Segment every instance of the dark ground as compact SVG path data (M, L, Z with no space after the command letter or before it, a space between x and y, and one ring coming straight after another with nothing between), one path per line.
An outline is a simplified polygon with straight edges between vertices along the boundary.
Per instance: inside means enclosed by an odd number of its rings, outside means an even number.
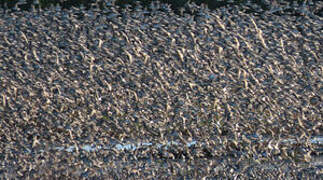
M230 7L238 5L243 6L246 13L263 14L269 11L276 11L271 14L280 15L287 14L296 16L300 16L306 13L310 12L318 16L322 17L323 13L322 4L320 0L308 0L306 1L300 0L234 0L230 1L226 0L191 0L190 2L196 3L198 5L205 4L209 9L214 10L223 7ZM108 4L111 5L118 6L122 9L129 5L133 7L139 3L143 6L149 9L152 3L156 3L156 0L86 0L2 0L0 3L0 8L5 9L8 11L29 11L33 9L33 8L38 9L48 9L49 7L58 5L64 9L69 9L72 7L78 7L83 6L87 9L90 9L96 6L102 9ZM161 4L162 3L168 4L171 8L176 14L180 14L183 12L191 14L196 14L195 10L190 8L187 4L188 0L160 0Z

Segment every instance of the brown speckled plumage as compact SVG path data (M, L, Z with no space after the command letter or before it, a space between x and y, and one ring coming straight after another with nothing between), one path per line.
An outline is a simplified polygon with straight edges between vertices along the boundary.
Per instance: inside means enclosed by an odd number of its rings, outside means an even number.
M89 10L74 8L67 10L46 10L39 12L19 12L8 14L0 13L0 177L7 178L80 178L129 179L212 178L238 178L242 179L257 178L280 179L308 177L313 180L322 174L322 142L311 144L311 139L322 134L322 19L317 16L278 16L272 15L256 16L244 13L239 7L223 8L214 11L193 7L201 12L195 17L189 15L179 16L171 12L153 11L148 13L138 7L134 12L127 11L119 12L112 7L104 10ZM131 150L105 149L87 153L81 147L84 143L104 147L108 144L150 142L154 145ZM53 148L77 146L73 153ZM183 145L194 140L198 142L189 147ZM177 145L165 146L170 141L177 141ZM294 139L293 144L285 139Z

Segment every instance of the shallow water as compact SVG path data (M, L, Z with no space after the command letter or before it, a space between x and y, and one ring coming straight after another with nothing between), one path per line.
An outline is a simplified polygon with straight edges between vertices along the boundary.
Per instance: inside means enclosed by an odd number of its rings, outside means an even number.
M95 144L85 144L78 146L73 145L65 147L60 146L52 147L51 146L50 150L55 150L68 153L72 153L79 152L80 150L84 151L88 153L92 153L100 151L111 151L111 150L131 152L143 148L149 148L162 149L166 150L173 146L185 146L189 148L193 147L198 144L202 146L206 144L204 142L200 142L196 140L191 140L185 144L175 141L170 141L166 143L160 143L158 144L150 142L138 142L118 143L114 143L108 144L104 146ZM321 168L323 165L323 157L321 154L321 148L319 150L319 155L312 156L308 163L315 167ZM323 145L323 136L317 136L310 139L309 143L320 147ZM283 139L278 143L287 144L306 143L303 141L298 141L295 139L289 138L291 139ZM262 142L264 141L268 141L268 139L257 139L256 141ZM47 151L43 149L38 151L39 153ZM255 136L253 136L253 141L255 141ZM276 143L274 141L271 143Z
M186 144L182 144L178 142L174 141L171 141L165 144L154 144L150 142L130 143L118 144L114 144L103 146L98 146L94 144L86 144L79 147L77 147L81 149L88 152L103 150L115 149L118 150L128 150L133 151L139 148L153 146L158 147L156 148L166 147L166 148L173 145L183 145L189 147L191 147L201 142L194 140L191 141L190 141ZM310 139L310 143L313 144L319 145L323 145L323 137L319 136ZM71 152L75 151L76 147L73 145L74 146L64 147L53 147L53 149L63 151ZM294 144L298 142L294 139L285 139L280 142L289 144L287 143ZM263 139L258 141L260 141L260 142L265 140ZM203 145L204 143L200 144Z

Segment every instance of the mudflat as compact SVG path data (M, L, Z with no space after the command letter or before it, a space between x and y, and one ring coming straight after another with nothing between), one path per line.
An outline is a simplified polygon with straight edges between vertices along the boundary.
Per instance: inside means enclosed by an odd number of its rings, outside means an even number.
M75 8L64 10L58 8L34 12L0 13L0 178L83 178L122 179L126 178L163 179L177 178L238 179L254 178L279 179L303 178L318 179L322 176L322 91L322 17L314 15L295 16L266 14L258 16L244 13L243 7L226 7L212 11L195 5L198 14L178 16L165 6L162 10L147 11L139 7L132 10L118 11L113 6L102 10Z

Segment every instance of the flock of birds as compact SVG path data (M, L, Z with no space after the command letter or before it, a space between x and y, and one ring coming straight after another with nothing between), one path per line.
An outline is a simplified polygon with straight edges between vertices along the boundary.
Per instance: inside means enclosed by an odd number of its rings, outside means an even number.
M71 177L96 178L151 178L166 179L174 177L193 178L266 178L270 179L305 178L318 179L322 174L322 79L322 18L318 16L277 16L273 15L257 16L244 13L240 7L225 7L212 11L192 4L198 14L178 16L168 7L163 5L158 9L148 11L139 6L133 9L118 10L113 7L86 10L81 8L72 8L68 10L54 9L32 12L0 13L0 177L8 178ZM90 144L100 147L128 142L151 144L130 150L126 148L112 148L88 152L79 147ZM64 147L75 146L72 153L52 147ZM288 143L287 139L292 139L294 143ZM185 146L193 141L197 143Z

